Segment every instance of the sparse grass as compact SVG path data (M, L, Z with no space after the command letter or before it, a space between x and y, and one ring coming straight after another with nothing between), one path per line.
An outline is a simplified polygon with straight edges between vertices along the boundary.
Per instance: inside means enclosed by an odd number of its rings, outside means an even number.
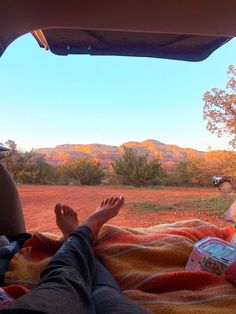
M234 199L234 198L230 197L232 198L213 197L215 198L199 199L193 200L193 205L199 210L205 211L207 214L215 216L222 216L225 212L230 206L233 203Z
M122 188L133 189L142 189L146 190L144 189L149 190L160 190L164 188L161 186L155 185L151 185L149 186L140 186L142 187L136 186L122 186Z
M176 208L174 206L166 204L167 205L161 205L146 201L147 202L136 202L130 203L131 206L135 208L135 209L138 214L142 214L148 211L164 211L175 210Z
M150 186L143 187L143 189L154 190L159 190L163 189L163 186L154 185L150 185Z
M222 217L227 209L228 209L235 199L231 197L226 198L220 197L210 197L212 198L200 199L192 199L186 202L186 201L173 204L156 204L149 201L128 203L134 209L137 214L143 214L149 211L172 211L183 212L187 213L189 209L191 211L196 211L196 215L200 213L209 215L217 217Z

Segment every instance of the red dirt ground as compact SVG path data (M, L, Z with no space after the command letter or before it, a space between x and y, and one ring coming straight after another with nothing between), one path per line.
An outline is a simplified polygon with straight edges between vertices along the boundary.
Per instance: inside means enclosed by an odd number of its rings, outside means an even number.
M90 187L86 186L24 186L18 186L18 188L23 205L27 228L30 231L45 231L59 233L55 223L53 209L55 204L58 202L67 204L76 209L80 220L82 220L95 209L98 203L105 197L109 196L124 195L126 202L118 217L114 218L111 223L119 226L136 227L146 227L162 223L186 219L196 218L208 221L222 226L227 224L222 221L209 215L205 212L201 211L186 210L190 205L190 201L194 199L203 199L211 197L215 197L219 195L218 189L189 188L171 187L164 187L159 190L137 189L133 189L105 186L94 186ZM179 211L146 211L143 213L137 213L130 203L137 202L145 202L143 201L158 204L178 205ZM180 211L183 207L184 211Z

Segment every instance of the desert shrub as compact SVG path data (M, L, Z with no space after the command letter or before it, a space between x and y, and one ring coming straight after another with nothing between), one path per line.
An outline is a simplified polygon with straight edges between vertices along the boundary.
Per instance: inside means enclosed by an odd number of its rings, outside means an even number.
M188 162L187 171L191 179L191 183L202 186L212 185L211 178L214 174L218 174L236 176L236 155L234 152L224 151L216 151L212 152L205 153L202 157L194 158L189 159Z
M163 185L179 186L191 186L192 184L190 175L188 171L188 162L179 162L174 169L171 169L167 171L167 175L164 180L163 183Z
M225 151L213 151L205 153L200 156L193 156L188 158L187 161L178 163L175 168L167 173L166 185L191 186L212 186L212 176L216 174L228 175L232 176L236 178L236 156L235 152Z
M103 178L102 183L105 185L114 185L112 186L120 185L120 179L116 174L114 171L106 171L105 173L105 177Z
M21 151L17 149L17 144L13 141L8 141L7 143L11 149L9 156L4 160L6 166L12 175L16 182L20 183L33 184L41 184L50 183L51 176L54 172L54 168L47 163L43 155L38 153L33 150L29 151Z
M103 172L100 168L100 164L97 162L93 160L85 158L80 159L76 158L77 159L72 159L65 163L60 169L60 176L61 180L63 180L65 184L74 184L89 185L93 185L100 184L103 177L104 177L104 173Z
M117 179L121 184L128 185L140 186L157 184L160 178L164 172L161 167L161 164L159 160L148 160L148 156L146 155L139 156L135 151L129 148L124 148L124 151L122 155L122 158L113 163L112 166Z

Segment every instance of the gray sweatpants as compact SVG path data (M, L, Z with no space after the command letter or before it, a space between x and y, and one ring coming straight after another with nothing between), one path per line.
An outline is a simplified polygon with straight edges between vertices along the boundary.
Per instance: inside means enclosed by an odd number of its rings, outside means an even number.
M41 279L38 285L32 291L16 300L14 303L0 310L0 313L21 313L64 314L91 314L95 313L102 314L146 314L147 312L139 307L139 306L122 295L117 284L112 276L104 266L96 260L93 251L91 232L89 228L85 226L81 226L72 234L54 256L49 264L41 275Z

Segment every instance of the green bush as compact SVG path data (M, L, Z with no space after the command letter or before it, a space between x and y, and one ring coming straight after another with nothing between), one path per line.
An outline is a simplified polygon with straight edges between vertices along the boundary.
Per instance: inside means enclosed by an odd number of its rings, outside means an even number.
M168 170L167 175L163 183L164 185L183 186L191 186L192 184L191 179L191 175L188 171L188 163L187 161L185 162L179 162L174 169Z
M118 160L114 163L112 165L114 172L121 184L128 185L140 186L158 184L160 177L163 176L164 172L161 167L161 164L159 160L148 160L148 156L146 155L139 156L136 152L129 148L124 148L124 152L121 159Z
M55 171L54 167L50 166L45 160L44 156L32 150L28 152L27 151L23 152L18 150L16 145L14 141L8 141L7 145L8 144L11 149L9 156L3 161L15 180L19 183L34 184L44 184L50 183L52 178Z
M100 184L103 177L104 177L104 173L100 168L100 164L92 160L85 158L81 158L83 159L72 159L70 160L62 166L60 170L61 174L60 175L65 184L74 184L89 185L93 185Z

